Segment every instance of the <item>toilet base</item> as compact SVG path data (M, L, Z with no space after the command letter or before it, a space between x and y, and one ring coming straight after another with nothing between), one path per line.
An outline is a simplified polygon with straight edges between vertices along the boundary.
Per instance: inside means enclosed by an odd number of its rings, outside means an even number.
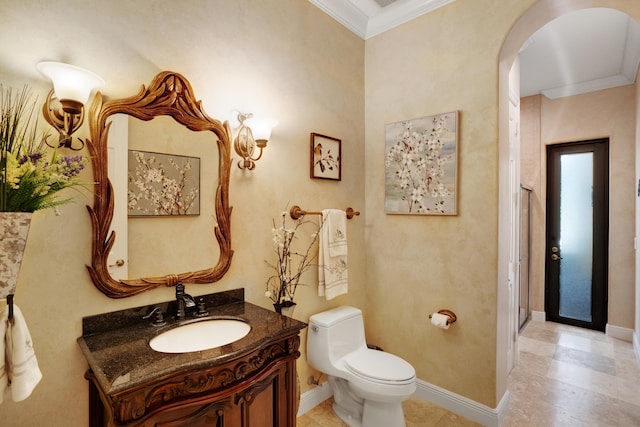
M386 403L369 400L365 400L363 414L362 425L367 427L371 426L372 427L384 426L389 427L405 427L406 425L403 410L401 403Z
M350 388L348 382L341 378L329 376L329 382L334 394L334 398L333 411L342 421L350 427L405 427L406 425L402 406L401 402L381 402L363 399L355 394Z
M335 414L345 423L350 427L362 427L363 410L364 400L353 393L345 380L337 377L329 376L328 381L332 389L334 402L332 407Z
M352 413L346 410L334 402L332 407L335 414L341 420L350 427L363 427L362 423L361 418L354 417Z

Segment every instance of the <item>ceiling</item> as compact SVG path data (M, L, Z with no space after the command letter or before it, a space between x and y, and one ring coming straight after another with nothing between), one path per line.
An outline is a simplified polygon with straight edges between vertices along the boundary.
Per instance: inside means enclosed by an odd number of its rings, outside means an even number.
M542 94L551 99L631 84L635 82L640 61L640 25L626 14L617 10L601 8L592 8L569 13L558 18L539 29L523 46L520 52L521 96ZM363 39L375 36L431 11L448 4L456 0L308 0Z
M520 52L521 82L521 97L540 93L552 99L619 86L631 84L635 82L640 60L640 25L624 13L613 9L593 8L578 11L564 15L550 22L539 30L525 43Z

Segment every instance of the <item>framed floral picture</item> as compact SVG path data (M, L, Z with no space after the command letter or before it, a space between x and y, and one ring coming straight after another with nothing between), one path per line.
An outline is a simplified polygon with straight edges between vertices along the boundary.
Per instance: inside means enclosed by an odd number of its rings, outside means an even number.
M385 211L389 214L450 215L457 215L457 197L458 111L446 113L393 123L385 125Z
M129 217L183 216L200 214L200 158L133 150L128 151L128 195L127 202Z
M336 180L341 181L341 140L316 133L310 133L311 148L310 156L311 162L310 166L311 178L315 178Z

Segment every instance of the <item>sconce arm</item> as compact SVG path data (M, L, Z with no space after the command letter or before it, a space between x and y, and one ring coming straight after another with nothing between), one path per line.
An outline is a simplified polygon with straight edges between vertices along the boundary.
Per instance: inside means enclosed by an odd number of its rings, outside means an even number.
M71 100L60 100L61 107L56 109L55 105L57 100L53 88L49 93L43 105L43 115L46 121L59 132L59 136L58 145L51 145L46 138L45 143L52 148L64 147L69 148L75 151L81 150L84 146L84 142L80 139L81 145L77 147L72 146L72 139L71 135L80 128L84 121L84 107L82 103Z

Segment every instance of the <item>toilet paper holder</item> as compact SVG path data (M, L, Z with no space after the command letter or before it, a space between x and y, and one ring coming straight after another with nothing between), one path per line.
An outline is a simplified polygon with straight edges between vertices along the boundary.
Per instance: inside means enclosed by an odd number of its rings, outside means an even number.
M456 322L457 318L456 314L452 311L447 309L442 309L437 312L437 313L442 314L448 316L447 325L449 325ZM429 314L429 319L431 319L433 315Z

